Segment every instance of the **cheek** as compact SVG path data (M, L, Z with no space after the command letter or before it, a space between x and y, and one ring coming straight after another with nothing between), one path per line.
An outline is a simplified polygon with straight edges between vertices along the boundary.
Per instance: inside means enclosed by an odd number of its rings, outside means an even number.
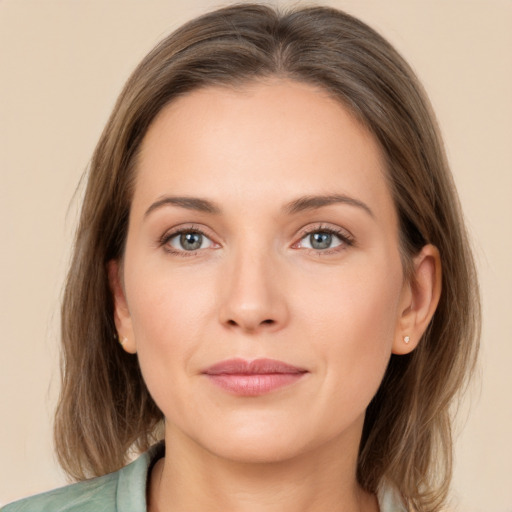
M398 307L402 285L401 269L394 265L378 265L372 264L354 266L331 273L323 279L311 280L304 280L302 284L303 292L297 291L294 295L299 298L297 302L302 311L300 315L317 328L337 331L341 338L350 338L357 347L366 342L374 342L376 337L382 341L390 341L398 316Z
M359 404L364 409L376 392L382 379L390 357L398 318L398 307L402 283L401 269L394 266L378 269L374 266L371 272L368 267L357 268L346 274L331 277L328 287L313 287L307 301L302 302L301 307L305 321L302 328L315 343L326 378L325 382L331 391L330 395L336 403L350 404Z
M131 316L137 344L143 348L147 345L153 345L159 350L178 345L182 339L186 338L190 339L197 335L197 331L202 327L207 314L207 309L214 294L209 287L211 280L190 272L171 267L164 257L144 258L142 257L127 263L130 280L126 282L126 286Z
M202 343L211 337L211 329L212 307L215 297L212 281L208 276L193 275L175 268L171 271L168 264L158 262L150 265L145 261L134 258L126 263L126 275L130 277L126 282L126 286L138 359L146 384L152 396L164 412L180 407L179 403L189 401L187 380L197 369L193 364L194 356L200 346L209 346Z

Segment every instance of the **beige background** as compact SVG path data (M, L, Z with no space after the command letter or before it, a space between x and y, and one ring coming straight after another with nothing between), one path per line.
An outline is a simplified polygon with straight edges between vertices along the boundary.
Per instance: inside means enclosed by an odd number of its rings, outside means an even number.
M215 1L102 1L0 0L0 321L1 329L0 390L0 504L65 483L52 455L51 418L58 386L58 343L59 301L76 216L77 202L69 203L119 90L133 67L160 38L189 18L220 4ZM403 52L424 82L438 114L475 247L483 288L484 322L481 376L473 391L470 407L463 408L465 427L457 442L453 510L472 512L512 512L512 370L512 276L510 258L512 250L512 0L422 0L332 0L325 3L348 10L381 31Z

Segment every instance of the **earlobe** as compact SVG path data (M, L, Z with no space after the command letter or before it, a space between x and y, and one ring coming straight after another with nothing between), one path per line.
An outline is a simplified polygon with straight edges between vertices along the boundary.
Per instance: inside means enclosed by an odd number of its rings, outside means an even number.
M441 294L441 283L442 271L439 250L434 246L430 244L424 246L418 255L413 258L413 274L409 282L404 285L400 307L400 314L392 350L393 354L406 354L411 352L415 349L428 326L436 310Z
M123 349L127 352L132 354L136 353L136 347L133 332L131 317L126 299L121 277L121 269L118 260L110 260L107 265L109 285L113 297L114 305L114 320L117 332L117 337Z

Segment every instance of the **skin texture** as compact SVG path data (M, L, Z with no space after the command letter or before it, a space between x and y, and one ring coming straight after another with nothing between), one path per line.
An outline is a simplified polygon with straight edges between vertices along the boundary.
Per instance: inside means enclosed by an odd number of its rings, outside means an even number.
M139 159L124 261L110 263L110 279L116 305L115 320L125 351L137 352L146 384L166 419L166 458L159 461L152 474L149 496L150 511L218 510L257 511L378 510L376 500L359 489L355 477L358 450L365 410L378 388L391 354L413 351L435 309L440 294L440 263L436 248L427 245L415 259L415 283L404 281L399 250L397 216L387 185L381 152L374 138L340 104L318 88L290 81L270 80L235 89L208 88L185 95L162 110L146 134ZM289 385L258 396L237 396L216 386L204 373L205 368L230 358L273 358L305 370L303 377ZM201 249L187 252L175 230L203 231ZM330 247L315 250L310 234L334 230ZM321 206L297 200L306 196L338 197ZM208 208L189 201L168 200L172 197L208 200Z

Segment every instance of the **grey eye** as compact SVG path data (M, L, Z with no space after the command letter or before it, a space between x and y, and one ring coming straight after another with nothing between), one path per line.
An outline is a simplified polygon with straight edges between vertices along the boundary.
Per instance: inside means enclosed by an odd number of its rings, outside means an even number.
M180 236L180 244L183 249L191 251L192 250L196 250L201 247L202 243L203 236L199 233L182 233Z
M309 235L310 239L310 244L312 248L317 249L326 249L330 247L332 242L332 238L333 238L332 234L324 232L317 232Z
M300 247L317 250L323 250L333 248L341 245L342 241L340 237L334 233L331 233L327 231L318 231L307 234L301 241Z
M185 232L178 233L170 238L169 245L175 249L183 251L193 251L206 248L211 247L212 241L207 237L201 233L193 231L183 231Z

